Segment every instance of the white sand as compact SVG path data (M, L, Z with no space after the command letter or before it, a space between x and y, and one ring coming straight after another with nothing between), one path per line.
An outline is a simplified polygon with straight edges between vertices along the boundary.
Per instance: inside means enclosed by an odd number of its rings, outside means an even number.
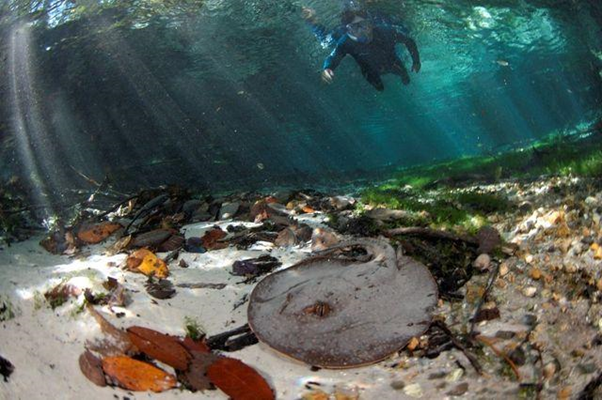
M101 335L98 325L88 312L77 312L82 296L52 311L41 295L64 279L81 288L92 287L102 291L100 284L109 276L117 278L131 293L132 302L126 309L102 307L102 313L110 322L119 327L138 325L175 335L184 335L184 317L195 318L210 336L246 324L246 304L233 311L233 305L253 288L254 284L237 284L244 278L229 275L234 261L266 254L265 250L241 251L231 248L199 254L183 253L180 257L188 262L189 268L180 268L177 260L170 263L170 278L173 283L227 283L223 290L177 288L176 297L166 300L155 300L148 295L144 287L146 277L107 264L119 265L126 257L125 253L113 256L103 255L108 244L86 247L82 251L90 255L73 258L48 254L38 243L41 238L33 238L0 251L0 295L8 296L17 310L17 317L0 324L0 354L14 364L15 370L7 383L0 381L0 399L81 399L84 395L86 400L119 398L142 399L193 399L203 398L226 399L226 395L219 390L196 393L176 389L162 393L140 392L134 393L111 387L99 388L86 379L79 369L78 360L86 341ZM411 390L394 390L390 383L403 379L406 385L418 382L428 385L426 374L416 373L421 370L453 372L455 357L463 358L455 351L443 354L436 360L414 360L408 369L390 368L401 356L372 366L355 369L310 371L310 367L279 355L261 343L227 355L242 360L260 371L275 390L278 399L296 399L308 391L306 382L318 382L313 386L331 394L338 388L355 391L364 399L404 399ZM285 268L308 256L311 249L306 245L289 249L275 248L269 253L282 261ZM203 223L185 227L186 236L199 236L212 225ZM320 225L321 216L313 216L301 221L316 226ZM113 312L125 311L126 317L117 318ZM444 396L436 388L431 392ZM230 222L222 222L224 228Z

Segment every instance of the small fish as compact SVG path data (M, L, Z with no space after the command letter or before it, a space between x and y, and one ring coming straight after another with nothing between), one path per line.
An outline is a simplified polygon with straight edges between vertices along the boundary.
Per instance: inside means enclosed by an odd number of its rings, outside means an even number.
M505 60L496 60L496 63L501 66L506 67L510 66L509 65L509 62Z
M265 165L262 163L257 163L257 168L261 170L265 169Z
M236 93L239 95L241 95L245 94L245 91L242 90Z

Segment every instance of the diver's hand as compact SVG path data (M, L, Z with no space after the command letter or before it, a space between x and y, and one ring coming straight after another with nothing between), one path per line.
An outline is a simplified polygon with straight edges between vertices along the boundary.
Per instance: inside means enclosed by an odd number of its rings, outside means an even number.
M302 7L302 18L307 21L311 23L315 23L316 19L315 14L316 16L316 12L314 9L307 7Z
M420 71L421 67L421 63L419 62L414 62L412 66L412 70L413 72L418 73Z
M333 82L334 76L334 71L331 69L324 69L322 72L322 79L325 83L330 84Z

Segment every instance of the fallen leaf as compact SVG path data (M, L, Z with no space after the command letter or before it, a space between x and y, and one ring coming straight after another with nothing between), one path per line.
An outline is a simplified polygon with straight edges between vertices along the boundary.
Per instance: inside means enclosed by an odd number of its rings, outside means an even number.
M154 392L161 392L175 387L177 383L176 378L172 375L150 364L139 361L126 356L117 356L115 357L107 357L102 360L102 367L104 371L116 385L125 389L135 391L145 391L150 390Z
M252 368L237 359L222 357L217 360L208 368L207 373L210 381L234 400L267 400L276 399L271 388L262 376Z
M204 236L201 238L202 242L204 248L208 250L214 250L221 249L227 247L227 243L221 242L217 242L225 237L226 237L227 233L217 226L216 228L206 232Z
M130 339L139 350L150 357L158 360L173 367L178 370L185 371L188 367L191 356L188 352L182 345L177 338L147 328L134 326L127 329Z
M181 340L181 343L191 354L195 352L204 353L210 353L211 349L207 345L204 339L202 340L195 340L188 336Z
M168 268L165 262L157 257L154 253L146 249L140 249L131 254L126 261L126 264L129 270L142 273L148 276L154 276L158 278L165 278L168 276L169 272Z
M45 298L53 309L65 303L69 297L77 297L82 294L82 290L75 286L70 284L60 283L52 289L46 292L44 295Z
M88 306L88 310L96 320L100 327L102 332L107 336L105 339L95 342L86 342L87 348L88 348L97 352L105 356L113 356L127 353L133 350L134 346L127 333L117 328L110 323L91 306Z
M174 297L176 293L175 289L170 281L165 279L159 279L158 281L154 281L150 276L149 280L144 284L148 294L155 298L160 299L168 299Z
M102 361L91 353L89 350L87 350L79 356L79 363L80 369L84 375L91 381L95 384L102 387L106 386L106 381L102 367Z
M106 221L106 222L97 223L97 224L84 223L77 231L77 237L82 241L89 244L95 244L103 241L113 233L122 227L120 224Z
M211 353L203 353L195 352L187 370L178 376L184 385L194 391L212 390L216 388L211 382L207 376L207 369L220 357Z
M305 213L313 213L316 211L311 207L306 205L302 207L302 211Z

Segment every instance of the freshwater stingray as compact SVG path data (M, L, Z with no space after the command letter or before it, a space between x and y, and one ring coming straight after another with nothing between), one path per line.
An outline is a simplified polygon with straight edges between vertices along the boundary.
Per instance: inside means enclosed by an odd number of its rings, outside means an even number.
M426 267L413 259L399 254L383 239L357 239L347 241L284 270L271 274L257 284L251 295L248 310L249 325L260 341L280 352L311 365L326 368L348 368L378 362L404 347L411 338L423 334L429 327L438 296L436 283Z

